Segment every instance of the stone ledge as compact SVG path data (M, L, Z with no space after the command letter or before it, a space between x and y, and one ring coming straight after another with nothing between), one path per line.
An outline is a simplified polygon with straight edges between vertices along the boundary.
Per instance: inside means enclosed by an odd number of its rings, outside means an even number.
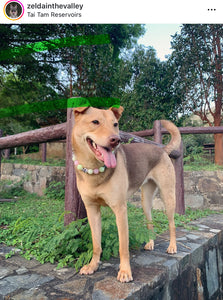
M0 245L0 299L7 299L18 300L33 299L38 300L43 299L47 300L64 299L87 300L91 299L96 300L126 299L130 300L153 299L173 300L202 299L222 299L223 281L223 214L217 214L190 223L196 230L188 231L182 228L177 228L177 235L178 253L174 255L169 255L165 252L168 245L168 241L169 237L168 233L163 234L158 237L155 242L155 250L152 252L142 250L131 252L131 263L134 281L133 282L124 284L117 281L116 278L119 266L119 259L113 258L110 261L101 263L98 271L94 274L90 276L82 276L76 273L74 269L70 268L64 268L57 271L56 266L48 263L43 265L34 260L28 261L17 255L7 260L4 259L5 253L9 252L10 248ZM32 281L35 277L35 283Z

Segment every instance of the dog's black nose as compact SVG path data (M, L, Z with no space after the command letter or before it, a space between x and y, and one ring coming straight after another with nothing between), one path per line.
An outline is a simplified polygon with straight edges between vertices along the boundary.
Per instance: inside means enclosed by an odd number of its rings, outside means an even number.
M120 137L116 135L113 135L109 137L109 143L111 146L112 147L116 147L120 142Z

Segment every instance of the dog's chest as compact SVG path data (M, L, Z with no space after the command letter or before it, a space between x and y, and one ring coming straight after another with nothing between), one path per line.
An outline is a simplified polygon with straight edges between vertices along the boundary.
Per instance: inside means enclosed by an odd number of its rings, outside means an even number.
M107 205L104 199L105 199L102 186L98 186L90 181L90 182L87 180L83 180L79 181L77 176L77 183L78 189L81 195L82 199L85 204L93 204L93 203L97 204L101 206L107 206Z

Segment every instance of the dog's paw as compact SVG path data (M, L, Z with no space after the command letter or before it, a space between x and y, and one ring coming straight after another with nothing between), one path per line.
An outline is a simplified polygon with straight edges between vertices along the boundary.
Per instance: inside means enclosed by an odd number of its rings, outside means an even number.
M127 283L128 282L133 281L132 273L131 272L131 268L130 270L126 271L128 270L120 270L118 273L117 280L123 283Z
M145 250L149 250L150 251L154 250L154 240L150 240L144 247Z
M166 251L168 254L173 254L177 253L177 248L176 244L170 245L172 244L170 244Z
M94 266L91 264L87 264L89 265L84 265L86 266L82 267L79 273L82 275L90 275L94 273L98 268L98 264L96 267L94 264Z

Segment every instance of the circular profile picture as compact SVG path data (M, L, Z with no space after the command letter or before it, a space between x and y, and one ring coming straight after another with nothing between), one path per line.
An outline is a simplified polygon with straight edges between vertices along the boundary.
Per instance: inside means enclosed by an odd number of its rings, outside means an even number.
M24 7L22 3L20 1L16 0L9 0L4 6L4 13L7 18L11 20L15 21L19 19L23 16L24 12Z

